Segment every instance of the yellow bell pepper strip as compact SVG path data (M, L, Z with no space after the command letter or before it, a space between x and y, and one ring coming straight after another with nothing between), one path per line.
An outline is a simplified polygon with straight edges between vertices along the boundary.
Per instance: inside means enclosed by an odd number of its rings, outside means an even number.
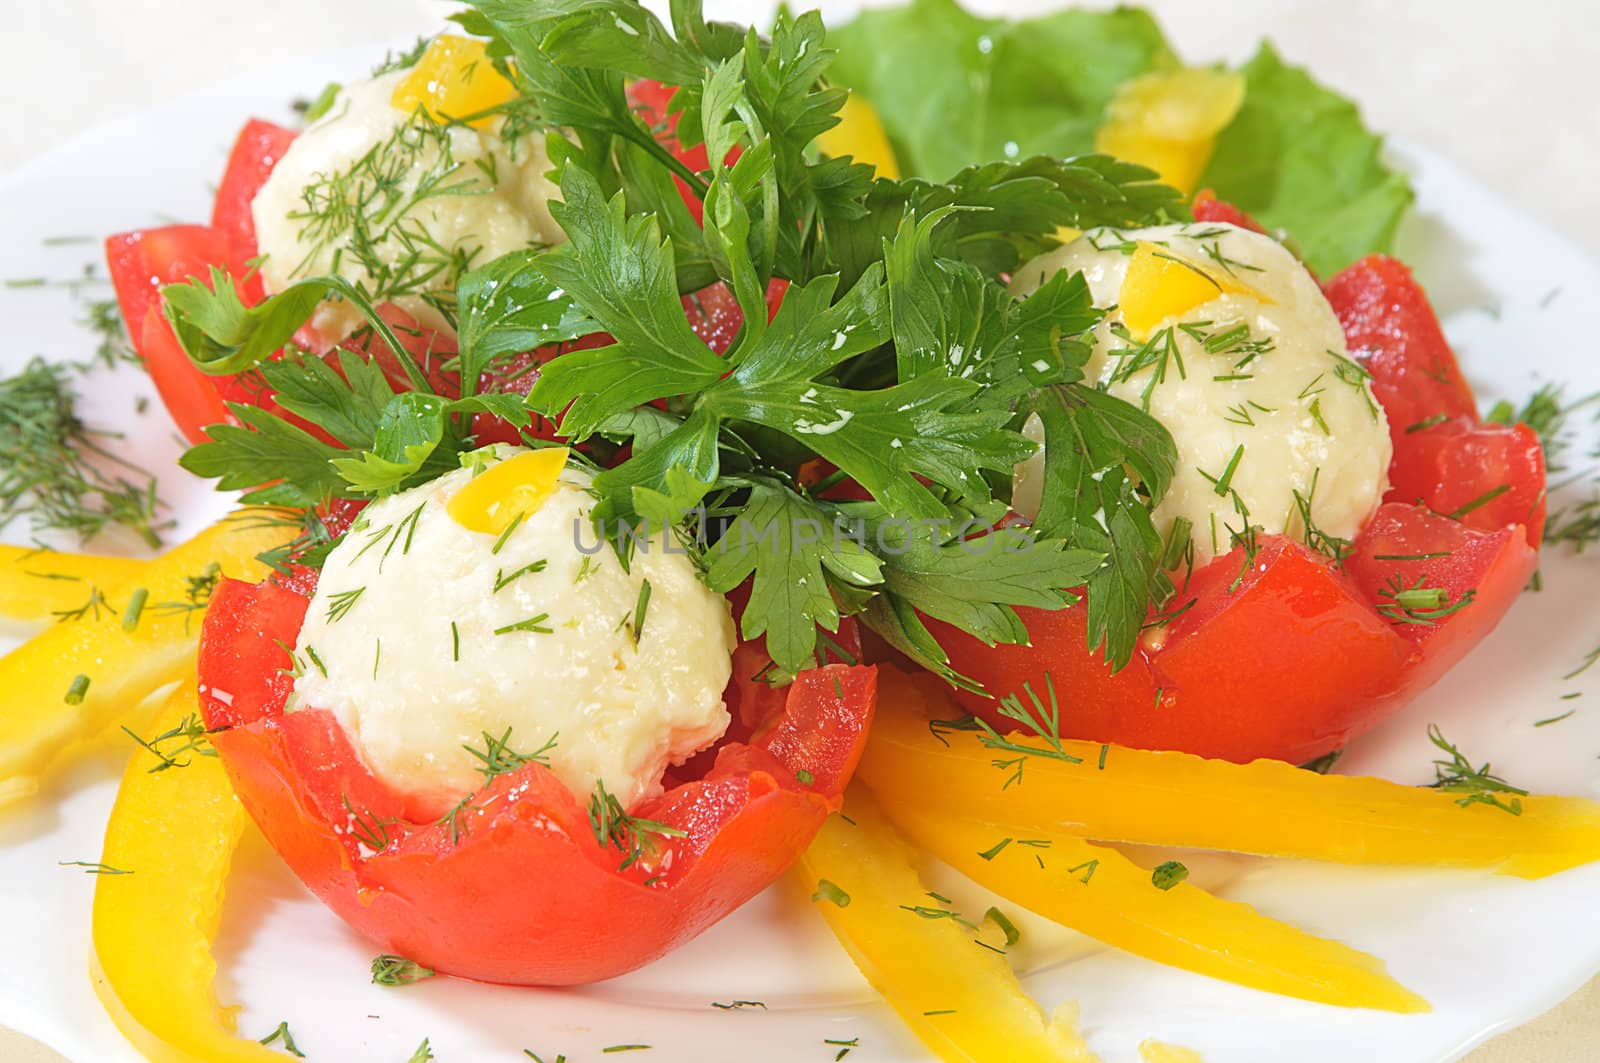
M1211 158L1216 136L1232 121L1244 100L1245 82L1241 74L1202 68L1192 68L1147 74L1123 83L1107 108L1107 118L1096 135L1096 150L1156 170L1164 182L1188 193L1193 191Z
M0 617L42 626L70 614L91 601L96 590L136 580L147 562L127 558L60 552L0 544Z
M954 918L926 890L915 869L914 855L866 793L855 787L846 798L845 814L830 817L797 865L796 873L829 925L866 978L917 1035L941 1059L955 1063L1033 1063L1095 1060L1075 1028L1075 1008L1069 1004L1048 1022L1039 1006L1023 991L1002 950L978 934L975 924Z
M162 759L140 748L130 759L109 819L101 861L109 870L98 876L93 911L93 982L97 993L118 1027L148 1058L159 1063L282 1063L283 1055L256 1042L235 1038L233 1009L220 1008L215 996L212 945L219 921L223 891L233 854L249 822L218 758L197 751L165 770ZM194 679L188 679L169 697L156 724L164 731L200 718Z
M930 729L931 722L963 715L931 676L912 679L890 668L880 668L879 711L858 776L878 794L914 794L928 812L1000 824L999 836L1039 830L1059 831L1105 841L1186 847L1357 864L1412 865L1483 868L1534 879L1600 859L1600 803L1569 797L1533 796L1520 798L1520 815L1458 793L1406 786L1374 778L1322 775L1280 762L1263 760L1242 765L1173 752L1154 752L1020 734L997 740L977 731Z
M860 94L852 93L845 101L838 114L839 123L819 135L816 142L820 151L830 157L852 156L856 162L873 166L878 177L896 179L901 177L896 157L885 130L874 108Z
M1179 1046L1170 1045L1151 1039L1145 1039L1138 1046L1142 1063L1204 1063L1202 1056L1194 1050Z
M917 798L892 800L886 793L878 795L888 816L915 843L987 889L1028 910L1109 944L1155 961L1249 987L1322 1003L1409 1013L1429 1010L1427 1003L1387 975L1381 960L1340 943L1317 937L1257 913L1251 906L1217 897L1184 881L1161 889L1148 871L1116 851L1061 832L1032 831L1024 838L998 834L992 825L926 813Z
M255 555L290 542L295 527L245 511L217 524L151 562L136 577L99 588L102 602L79 617L55 623L0 660L0 806L37 792L40 777L78 741L90 739L119 722L150 693L190 672L206 600L220 575L259 581L268 571Z

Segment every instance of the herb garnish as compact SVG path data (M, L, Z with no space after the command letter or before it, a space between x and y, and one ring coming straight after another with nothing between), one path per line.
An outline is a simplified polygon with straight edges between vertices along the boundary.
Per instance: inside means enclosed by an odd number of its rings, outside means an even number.
M673 12L674 37L650 12L632 5L533 11L511 0L477 0L458 18L520 90L514 106L543 121L563 195L550 205L568 240L488 262L426 246L404 220L419 198L463 194L478 177L455 164L428 122L414 121L366 158L308 191L304 213L312 244L348 243L358 279L310 278L250 309L214 279L166 288L180 342L206 372L259 371L291 413L319 423L343 446L332 447L270 411L240 407L183 464L268 504L301 505L388 495L460 466L475 414L556 420L567 442L611 458L627 442L626 459L595 475L593 519L603 527L675 528L710 587L721 592L752 578L742 634L765 639L779 671L791 674L813 661L819 636L851 613L918 662L961 684L921 616L952 622L988 642L1025 640L1015 607L1061 608L1075 599L1058 588L1088 585L1089 645L1126 664L1152 601L1166 593L1149 511L1170 482L1175 456L1169 435L1138 409L1079 384L1097 312L1081 277L1059 275L1019 303L999 277L1054 244L1058 227L1139 226L1182 216L1177 196L1147 170L1099 156L1027 158L972 167L943 182L880 179L849 159L817 158L809 143L834 122L846 94L826 84L831 60L819 15L780 13L766 36L713 33L693 0ZM971 557L958 530L971 520L990 528L1004 510L1010 470L1036 448L1017 431L1025 407L1056 409L1047 432L1085 431L1092 442L1088 461L1052 453L1047 479L1093 477L1104 504L1054 512L991 537L1009 548ZM359 356L341 357L337 369L295 354L273 359L326 296L345 300L395 356L414 390L399 394ZM463 399L432 394L430 379L375 311L375 300L405 293L429 296L458 323L460 349L445 368L459 375ZM712 163L702 174L682 166L628 104L622 85L639 76L676 86L683 144L705 143ZM682 296L721 279L744 311L744 327L720 357L697 338L684 317ZM568 351L544 365L529 396L479 393L493 368L522 351L605 333L612 346ZM841 504L800 490L800 466L820 459L860 486L872 501ZM687 513L708 501L730 519L706 540L687 535ZM369 260L382 245L414 237L416 253L397 265ZM384 180L408 159L428 171L413 193ZM674 178L704 199L704 227L684 208ZM770 322L764 292L775 278L790 284Z
M77 867L83 869L85 873L93 875L125 875L135 873L130 870L120 869L101 862L79 861L58 861L58 866L69 867Z
M287 1021L282 1021L273 1031L257 1042L267 1047L281 1040L284 1051L298 1058L305 1058L305 1054L299 1049L292 1035Z
M401 986L413 984L434 976L434 971L400 955L392 954L383 954L374 958L371 964L371 979L373 984L384 986Z
M603 781L597 781L588 804L589 822L596 841L603 847L612 846L624 855L618 870L625 870L653 856L660 839L687 837L686 833L681 829L649 819L629 816L617 798L607 791Z
M1188 878L1189 872L1186 865L1178 861L1166 861L1153 869L1151 877L1152 884L1157 890L1167 891Z
M550 766L549 752L557 746L558 733L553 733L540 748L529 754L520 753L509 747L512 729L508 726L500 737L496 738L488 732L483 732L484 748L480 749L469 745L462 745L463 749L479 762L478 770L484 775L485 785L501 775L514 773L530 763L536 763L546 767Z
M26 514L35 530L60 529L86 541L113 526L127 527L152 548L160 545L155 481L147 472L121 459L107 443L116 436L88 427L75 411L76 392L69 378L71 367L34 358L16 375L0 381L0 528Z
M1476 767L1463 755L1455 745L1446 740L1436 723L1428 726L1428 739L1449 758L1434 760L1436 779L1430 786L1447 792L1464 794L1456 803L1464 808L1479 802L1514 815L1520 815L1522 810L1520 797L1527 796L1527 791L1509 784L1491 772L1491 766L1488 762Z
M217 752L208 737L217 730L208 729L197 714L187 714L177 725L147 740L126 726L121 728L131 739L157 759L157 764L147 770L152 774L174 768L187 767L191 762L191 756L217 757Z

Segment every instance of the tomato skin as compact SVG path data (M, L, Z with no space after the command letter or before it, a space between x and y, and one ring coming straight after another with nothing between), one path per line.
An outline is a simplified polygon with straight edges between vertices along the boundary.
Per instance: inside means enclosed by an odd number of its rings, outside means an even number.
M630 84L627 89L627 96L634 109L647 124L653 127L658 141L689 169L702 174L710 168L708 156L704 143L688 149L678 141L676 133L680 118L679 113L669 113L670 100L678 88L648 79L641 79ZM696 224L703 224L704 203L681 177L674 175L673 179L679 192ZM727 158L730 162L737 158L739 150L736 146Z
M1439 514L1456 515L1466 527L1488 531L1516 524L1526 527L1529 542L1536 547L1542 538L1546 509L1546 483L1542 449L1537 434L1525 425L1505 426L1457 418L1412 433L1404 456L1398 454L1390 469L1391 486L1385 501L1424 504Z
M204 442L204 427L228 419L224 398L248 401L243 388L223 389L221 380L206 375L189 362L161 311L160 287L198 277L208 280L213 265L226 269L232 278L245 277L248 271L227 240L215 230L204 226L180 225L114 235L105 242L111 279L132 343L145 362L158 391L181 433L191 442ZM248 305L260 298L259 280L250 276L244 283L233 281L242 300Z
M236 257L232 246L222 234L210 227L195 225L175 225L108 236L105 245L110 277L129 335L137 344L149 308L160 305L159 288L193 278L209 279L209 270L214 266L226 269L237 279L247 273L243 257ZM236 286L248 304L260 300L259 281Z
M1255 561L1246 568L1241 548L1196 571L1181 599L1195 602L1169 626L1159 644L1149 639L1137 649L1130 664L1114 675L1100 657L1085 652L1086 611L1082 603L1056 613L1019 609L1030 633L1031 647L989 647L943 624L933 629L957 670L976 679L1000 699L1014 694L1030 705L1023 683L1042 699L1052 684L1061 706L1061 736L1154 749L1174 749L1241 762L1266 757L1302 762L1326 753L1375 724L1400 681L1412 647L1366 604L1356 587L1322 556L1282 536L1261 536ZM996 700L962 692L963 705L1003 730L1017 725L998 714Z
M1086 650L1084 606L1047 614L1021 609L1032 645L990 647L946 625L929 623L956 668L999 696L1022 693L1023 683L1043 698L1048 673L1062 706L1062 735L1240 760L1268 757L1300 763L1340 747L1438 679L1489 633L1513 603L1535 568L1546 505L1543 459L1537 436L1527 427L1480 423L1473 397L1422 290L1401 263L1375 254L1347 268L1324 288L1356 357L1372 372L1374 393L1387 414L1395 449L1386 501L1357 539L1341 573L1326 559L1281 536L1260 536L1260 552L1236 590L1229 591L1243 564L1238 551L1197 571L1178 600L1195 602L1118 674ZM1454 601L1472 590L1472 603L1431 625L1403 624L1382 592L1393 578L1445 589ZM1197 220L1254 225L1238 210L1202 192L1193 205ZM965 706L1005 731L1019 724L998 714L995 699L958 693ZM1436 553L1446 557L1403 562L1393 559Z
M1356 540L1344 566L1368 602L1394 620L1395 600L1383 592L1396 587L1441 587L1454 603L1471 592L1470 604L1431 623L1395 623L1395 630L1417 648L1406 676L1406 691L1411 694L1430 686L1489 633L1509 610L1537 569L1538 550L1528 542L1528 528L1514 524L1487 531L1475 529L1421 507L1388 502Z
M193 367L158 306L147 311L137 347L159 396L185 439L193 446L206 441L205 428L209 425L228 422L230 418L216 384Z
M549 771L536 764L496 779L474 797L454 839L449 824L408 819L408 800L371 775L330 713L314 708L282 712L292 681L277 669L285 645L296 639L309 599L283 587L225 580L216 591L202 632L200 659L202 709L222 759L247 810L295 873L342 918L383 948L443 972L486 981L536 985L582 984L614 976L647 963L694 936L774 881L802 851L828 814L837 809L865 742L877 693L874 668L834 665L802 673L758 738L723 746L706 777L679 785L631 812L682 829L686 837L662 839L659 866L618 869L619 853L596 842L584 806ZM367 823L383 823L388 841L375 853L351 836L352 809Z
M211 227L227 239L240 259L247 259L259 254L251 205L257 193L297 135L294 131L254 117L248 121L236 138L213 205Z
M1217 198L1213 191L1209 188L1198 191L1194 196L1191 206L1191 211L1196 222L1209 223L1224 223L1233 225L1263 234L1268 233L1257 221L1232 203Z
M1326 283L1323 289L1346 334L1349 351L1371 374L1373 392L1387 414L1397 465L1405 463L1418 426L1436 418L1477 417L1476 400L1445 337L1425 293L1406 266L1391 257L1374 254L1355 262Z

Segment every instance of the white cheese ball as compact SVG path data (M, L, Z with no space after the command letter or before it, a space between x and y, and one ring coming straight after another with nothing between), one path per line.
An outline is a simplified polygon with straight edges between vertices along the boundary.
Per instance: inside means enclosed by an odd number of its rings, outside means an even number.
M637 551L627 572L608 545L597 550L585 475L568 469L553 495L494 551L497 536L468 530L447 514L447 503L474 475L465 468L372 504L328 558L296 647L303 671L295 681L290 711L313 706L332 712L375 775L441 812L484 784L479 762L463 746L485 749L485 732L499 740L510 727L509 749L530 755L554 737L548 756L552 771L584 802L599 781L628 808L662 791L662 772L719 739L730 721L722 697L730 676L735 636L727 600L706 588L683 552L666 552L658 538ZM644 579L652 587L637 644L631 631Z
M1173 434L1179 463L1172 486L1153 514L1164 537L1180 515L1191 523L1196 565L1231 550L1230 530L1244 530L1234 496L1246 506L1252 526L1302 539L1307 533L1296 496L1309 502L1313 528L1328 536L1351 540L1372 516L1385 493L1392 448L1385 416L1364 377L1350 361L1342 328L1316 281L1288 250L1272 238L1230 225L1206 223L1114 232L1093 231L1022 266L1013 277L1011 294L1023 298L1059 271L1082 272L1097 306L1114 308L1090 336L1094 350L1084 370L1088 380L1129 403L1143 405ZM1248 286L1260 295L1227 290L1159 324L1155 336L1170 328L1179 359L1168 359L1163 379L1153 384L1158 365L1125 371L1139 343L1113 333L1122 318L1116 308L1135 242L1148 242L1198 265L1230 287ZM1037 454L1019 467L1014 494L1019 511L1037 513L1042 457Z
M461 126L442 126L391 105L396 85L411 72L402 70L343 87L328 113L296 137L251 203L262 261L261 274L267 293L274 293L305 277L334 273L385 296L384 285L352 250L348 220L323 223L315 218L359 214L368 219L374 255L391 269L420 253L431 265L442 258L440 250L468 253L471 265L481 265L515 250L560 242L564 237L547 206L560 192L545 176L550 166L537 131L507 144L500 135L503 119L482 130ZM450 269L443 269L416 289L390 300L432 329L446 328L447 321L420 293L429 290L448 293L454 284ZM320 308L312 324L330 341L344 337L363 322L350 305L332 300ZM436 191L418 194L425 181Z

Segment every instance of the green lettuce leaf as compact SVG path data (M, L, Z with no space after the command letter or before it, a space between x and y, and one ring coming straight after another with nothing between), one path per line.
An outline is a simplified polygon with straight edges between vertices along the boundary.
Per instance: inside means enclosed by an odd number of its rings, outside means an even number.
M1035 154L1060 157L1092 151L1106 106L1123 80L1179 63L1152 17L1137 7L1101 12L1071 10L1015 22L980 17L964 11L955 0L912 0L904 6L867 11L829 33L829 43L840 50L831 72L834 81L859 91L878 111L904 174L942 180L964 167ZM1311 268L1327 276L1367 253L1389 250L1397 224L1414 197L1406 177L1382 164L1381 139L1366 128L1353 101L1315 82L1303 69L1285 63L1266 43L1241 70L1248 82L1240 114L1219 136L1212 162L1199 184L1290 236Z
M1312 269L1326 277L1368 253L1389 250L1398 222L1414 198L1407 176L1385 166L1379 157L1383 139L1366 129L1355 103L1318 83L1303 69L1285 63L1268 43L1241 69L1247 80L1246 97L1238 115L1218 137L1213 159L1200 183L1270 226L1287 231Z
M904 174L943 180L970 165L1034 155L1062 157L1091 152L1104 109L1123 80L1177 63L1153 17L1140 9L1123 7L1104 12L1069 10L1020 22L983 18L966 12L953 0L913 0L907 6L864 11L850 22L828 31L828 43L840 51L829 74L834 82L859 91L878 111Z

